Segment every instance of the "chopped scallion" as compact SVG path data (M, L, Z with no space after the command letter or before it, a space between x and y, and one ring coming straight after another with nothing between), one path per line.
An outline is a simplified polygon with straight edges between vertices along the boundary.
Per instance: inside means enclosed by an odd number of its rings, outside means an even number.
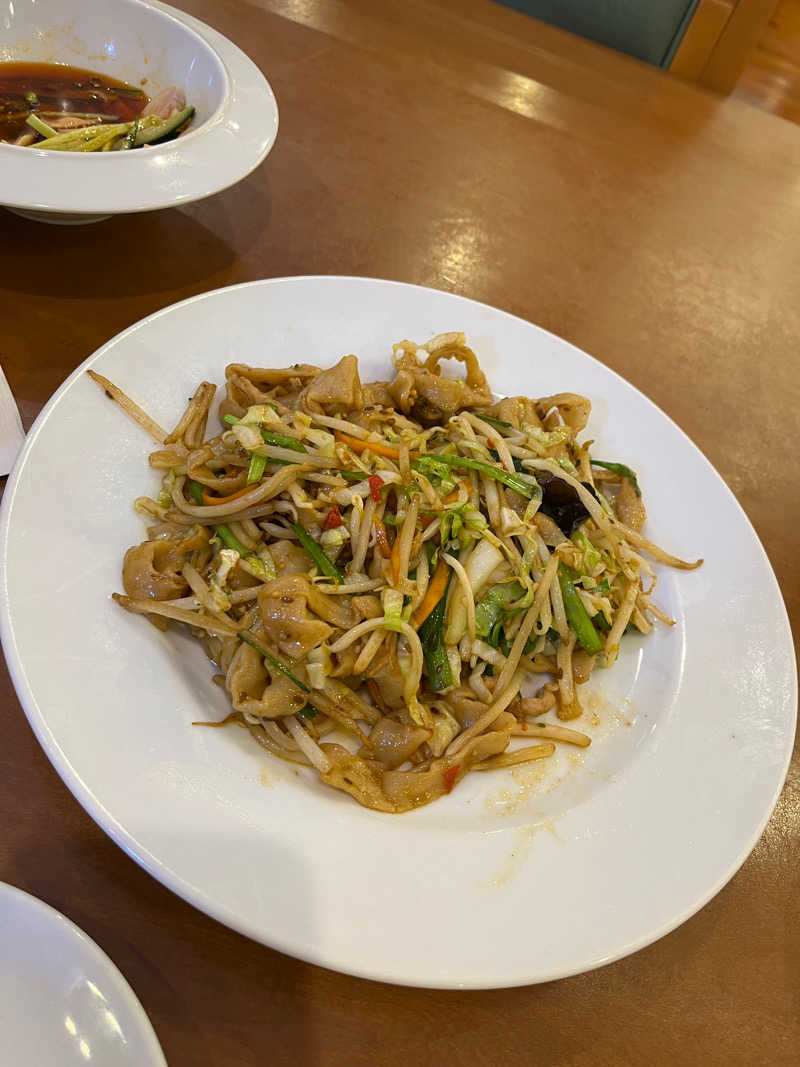
M568 623L576 634L579 644L589 655L595 655L603 650L604 646L582 601L564 565L560 563L558 571L558 577Z
M248 471L247 480L247 484L255 483L260 481L264 474L267 462L266 457L256 454L252 454Z
M504 484L521 495L530 498L534 495L535 489L533 485L517 474L505 471L502 467L494 466L486 462L445 453L420 455L411 461L411 467L424 474L429 470L435 470L434 464L438 465L443 464L453 468L462 468L475 470Z
M321 572L338 584L342 582L343 576L339 570L317 543L299 523L294 523L293 529L303 547Z
M641 492L635 472L625 465L620 463L604 461L599 461L591 458L590 462L592 466L603 468L629 480L632 484L637 496L641 496Z
M249 555L249 551L233 533L227 524L214 525L214 533L224 545L228 548L238 552L240 556L245 557Z

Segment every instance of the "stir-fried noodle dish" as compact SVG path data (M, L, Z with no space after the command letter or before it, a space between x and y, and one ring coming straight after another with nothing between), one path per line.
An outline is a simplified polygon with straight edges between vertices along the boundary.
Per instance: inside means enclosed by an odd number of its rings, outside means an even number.
M149 464L164 475L158 497L135 500L148 525L147 539L125 553L119 604L161 628L179 623L201 642L233 707L223 722L238 724L275 757L312 767L322 781L378 811L403 813L449 793L465 775L551 757L557 745L589 746L590 737L571 724L582 715L580 689L594 668L612 668L625 633L649 634L655 624L674 625L651 597L656 582L653 561L683 569L696 567L665 552L642 535L645 511L635 472L616 458L595 457L592 441L578 441L590 414L590 400L572 393L496 400L463 334L450 332L421 345L404 340L393 346L394 380L362 384L355 355L347 355L328 371L304 363L281 369L229 365L217 429L207 427L216 386L202 382L172 433L166 432L109 380L88 372L158 443ZM445 377L439 365L453 358L464 365L463 378Z

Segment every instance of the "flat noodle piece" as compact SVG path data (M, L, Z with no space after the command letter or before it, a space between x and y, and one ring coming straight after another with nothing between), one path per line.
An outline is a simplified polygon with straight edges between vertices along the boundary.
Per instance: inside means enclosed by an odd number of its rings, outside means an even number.
M411 414L425 425L441 423L461 409L468 407L488 407L493 400L490 390L473 352L459 341L464 335L458 335L459 339L438 343L439 339L429 342L429 349L433 349L423 364L418 363L418 347L407 340L394 346L394 361L397 373L388 390L396 405L406 414ZM466 378L459 381L443 377L439 370L440 360L454 358L466 365Z
M230 415L241 417L250 406L270 402L276 402L285 409L296 407L300 393L306 384L322 372L318 367L302 364L283 369L251 367L243 364L231 364L226 367L226 395L220 406L220 416Z
M159 539L146 541L128 549L123 560L122 576L125 593L133 599L165 601L178 599L188 592L188 582L181 572L188 557L174 540Z
M551 428L546 417L554 408L565 424L577 433L584 429L587 424L591 411L591 403L586 397L572 393L561 393L537 399L536 406L540 417L547 428Z
M271 674L262 656L253 648L243 642L231 661L226 678L226 684L233 706L244 714L258 719L275 720L302 709L306 702L306 694L288 678L277 670Z
M496 731L474 739L459 756L445 756L433 761L425 771L387 771L380 762L355 756L339 745L327 743L320 746L332 762L331 771L321 775L322 780L333 787L347 792L366 808L392 813L402 813L429 803L452 791L455 785L478 763L504 750L508 743L508 732Z
M332 415L354 411L360 411L363 405L363 394L358 371L358 363L355 356L349 355L342 358L336 365L316 375L300 394L298 406L304 411L315 414L325 414Z
M642 528L646 519L646 511L641 497L636 491L630 479L622 478L619 490L614 500L614 509L619 520L626 526L638 533Z
M424 728L399 722L390 716L384 715L373 728L358 754L363 757L379 760L388 769L396 769L409 759L431 736L431 731Z

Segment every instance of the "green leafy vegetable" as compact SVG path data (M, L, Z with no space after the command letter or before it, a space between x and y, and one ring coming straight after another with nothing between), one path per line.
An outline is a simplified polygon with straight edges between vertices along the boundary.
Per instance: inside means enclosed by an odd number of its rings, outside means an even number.
M197 505L203 505L203 488L201 484L193 480L189 480L187 484L188 492Z
M583 552L583 573L590 574L602 560L601 552L590 542L588 538L582 530L578 529L572 534L572 542Z
M442 460L439 455L433 454L424 454L412 460L411 467L429 478L434 477L450 485L454 484L450 465Z
M491 636L494 629L509 612L509 606L524 595L524 590L520 582L514 581L495 586L482 595L475 606L475 622L477 635L485 639Z

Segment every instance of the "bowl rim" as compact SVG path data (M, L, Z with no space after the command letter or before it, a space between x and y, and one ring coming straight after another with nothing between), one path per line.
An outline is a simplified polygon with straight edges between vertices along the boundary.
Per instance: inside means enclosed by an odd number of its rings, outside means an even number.
M0 159L4 177L0 202L9 208L54 215L99 216L155 210L199 200L228 188L251 173L272 149L278 131L278 108L271 86L259 68L238 46L201 21L158 0L116 0L122 4L149 9L177 24L213 57L223 76L223 96L215 110L197 129L161 145L145 146L149 151L130 153L56 153L0 143ZM124 172L127 182L108 187L108 170L85 162L88 157L114 159L122 154L125 161L112 163L118 178Z
M200 124L181 136L184 143L190 138L207 131L207 127L218 120L230 102L231 94L231 79L226 65L217 50L187 22L176 17L171 10L145 0L112 0L119 5L137 8L145 8L154 12L159 18L172 23L194 40L203 51L209 55L221 75L223 89L219 103L212 113ZM0 161L8 150L34 152L40 158L50 158L50 154L33 146L22 146L0 141ZM119 160L129 160L128 153L83 152L74 154L83 160L94 159ZM75 66L76 64L56 61L47 65L56 66ZM0 68L8 63L25 62L21 60L0 60ZM159 145L145 145L140 147L148 151L158 149Z

